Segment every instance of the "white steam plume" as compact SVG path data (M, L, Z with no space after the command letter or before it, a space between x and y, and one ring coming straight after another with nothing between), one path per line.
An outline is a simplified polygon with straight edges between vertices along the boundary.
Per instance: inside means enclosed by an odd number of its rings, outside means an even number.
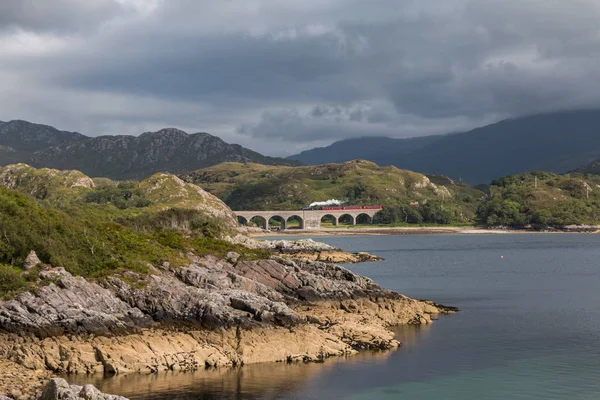
M309 205L309 207L320 207L335 206L339 206L343 204L345 202L338 200L334 199L330 199L330 200L319 202L314 202Z

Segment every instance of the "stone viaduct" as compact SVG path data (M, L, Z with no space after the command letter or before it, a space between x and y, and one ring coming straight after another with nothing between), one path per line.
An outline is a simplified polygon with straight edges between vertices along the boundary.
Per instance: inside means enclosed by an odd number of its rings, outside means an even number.
M300 221L300 225L299 229L320 229L323 217L330 216L334 221L334 225L338 226L341 217L348 216L352 225L356 225L358 216L367 216L368 221L372 223L373 217L381 209L359 209L355 210L309 210L287 211L234 211L240 223L247 224L252 218L260 217L264 229L269 229L269 220L275 218L281 225L281 229L286 229L290 218L295 217Z

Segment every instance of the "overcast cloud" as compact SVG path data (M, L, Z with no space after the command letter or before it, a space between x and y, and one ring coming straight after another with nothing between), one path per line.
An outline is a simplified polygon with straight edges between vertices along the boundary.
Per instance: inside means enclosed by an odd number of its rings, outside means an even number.
M270 155L287 155L345 138L367 136L407 137L464 130L503 118L548 111L600 107L600 2L594 0L223 0L1 0L0 7L0 120L25 119L87 134L137 134L171 125L189 132L205 131Z

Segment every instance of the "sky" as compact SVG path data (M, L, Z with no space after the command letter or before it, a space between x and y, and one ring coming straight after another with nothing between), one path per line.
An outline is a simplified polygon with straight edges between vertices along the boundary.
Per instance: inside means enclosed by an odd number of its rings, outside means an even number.
M600 1L594 0L180 0L0 0L0 120L23 119L89 135L120 134L136 135L170 126L190 132L208 132L268 155L285 156L347 138L367 136L409 137L460 131L510 117L567 109L600 107Z

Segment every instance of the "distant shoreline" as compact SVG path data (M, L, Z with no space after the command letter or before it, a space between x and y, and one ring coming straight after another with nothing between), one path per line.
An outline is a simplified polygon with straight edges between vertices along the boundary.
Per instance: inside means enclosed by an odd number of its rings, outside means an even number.
M381 227L368 228L327 228L315 230L308 230L290 229L283 231L249 231L247 234L254 237L287 236L369 236L392 235L440 234L485 234L489 235L496 234L543 234L570 233L586 233L595 234L600 233L600 229L560 230L556 229L543 231L527 229L494 229L471 227Z

